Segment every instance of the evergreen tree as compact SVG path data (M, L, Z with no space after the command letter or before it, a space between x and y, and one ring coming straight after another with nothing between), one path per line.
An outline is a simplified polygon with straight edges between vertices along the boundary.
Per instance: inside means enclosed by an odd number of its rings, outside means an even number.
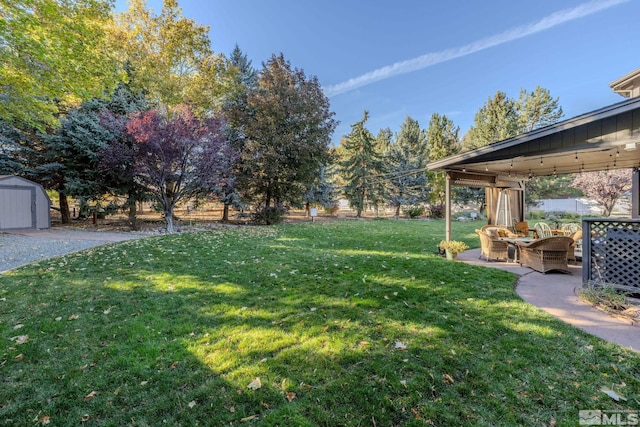
M459 127L455 126L452 120L443 115L435 113L431 117L427 134L427 140L429 156L429 161L436 161L449 156L456 154L460 151L459 131ZM428 174L431 185L430 201L431 203L431 215L437 217L443 215L446 198L445 192L446 178L444 172L431 172Z
M231 88L223 105L223 110L229 121L226 134L230 144L239 154L243 151L246 138L244 118L251 115L248 110L248 100L249 94L257 89L258 83L258 75L247 56L241 50L237 43L229 58L232 80ZM238 162L236 167L217 195L224 206L223 210L222 221L229 221L229 207L242 208L244 204L242 196L237 185L237 177L243 173Z
M0 120L0 175L13 175L18 173L24 168L24 162L21 158L21 152L22 148L21 143L24 139L22 132L7 123L7 122Z
M122 174L120 169L106 170L101 166L103 161L103 151L107 149L114 137L112 131L102 125L100 115L103 110L110 110L112 114L125 117L130 113L145 108L146 102L142 94L131 94L126 84L120 84L108 100L96 98L83 103L77 108L72 110L60 120L60 127L51 133L39 135L43 148L34 150L39 156L31 156L31 170L37 181L44 183L45 187L57 190L60 196L60 207L63 224L71 219L66 197L71 196L79 199L81 203L81 215L87 215L87 202L92 201L101 203L106 195L121 195ZM112 203L111 207L115 210L118 206Z
M553 124L560 120L564 114L559 104L559 98L552 99L549 90L536 86L535 90L531 92L521 89L519 98L516 104L518 119L518 133L528 132L538 128Z
M388 149L392 146L393 142L393 133L390 128L381 129L375 139L376 149L377 152L382 154L386 153Z
M365 110L363 119L351 126L351 131L343 142L344 159L341 163L341 174L345 183L345 195L349 202L351 207L356 209L358 219L368 203L375 204L378 196L380 176L383 172L383 164L381 154L376 151L375 138L365 126L369 113Z
M424 131L420 129L418 121L407 116L401 127L394 143L390 145L385 155L385 162L389 179L387 197L390 206L394 208L396 217L398 217L402 206L417 205L428 202L430 190L427 185L428 181L426 172L427 154L427 139Z
M338 193L332 175L336 172L333 172L332 168L323 165L320 170L317 180L313 183L309 191L304 198L305 206L305 210L308 216L312 205L318 205L326 209L330 209L336 204L338 197Z
M464 137L462 143L464 152L474 149L517 135L519 130L519 118L516 103L512 99L508 98L504 92L497 91L493 98L489 98L485 104L476 114L474 118L474 123L467 133Z

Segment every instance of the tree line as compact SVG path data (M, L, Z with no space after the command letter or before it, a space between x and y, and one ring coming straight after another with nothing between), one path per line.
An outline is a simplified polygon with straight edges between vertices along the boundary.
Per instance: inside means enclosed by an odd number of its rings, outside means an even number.
M522 90L516 100L499 91L477 112L471 129L461 138L453 121L444 115L433 114L426 129L408 115L398 132L382 128L375 137L366 127L368 111L333 148L330 137L338 124L317 79L292 66L282 54L274 55L256 69L237 45L228 57L212 50L209 28L183 16L177 0L164 0L162 10L156 16L143 0L130 0L128 10L116 14L108 0L18 0L9 2L2 0L3 17L9 25L0 25L0 48L4 61L0 76L0 174L20 174L58 192L63 223L71 221L68 198L79 200L82 214L98 208L107 212L126 208L132 227L136 227L137 205L142 201L152 201L164 214L168 231L172 232L175 205L216 199L224 205L223 220L228 220L230 206L239 209L251 206L255 219L268 224L280 220L286 207L334 206L339 197L346 198L359 217L366 208L392 207L396 214L418 215L426 208L431 216L440 217L444 210L444 175L426 171L427 163L556 122L564 115L558 101L546 89ZM456 201L484 203L484 193L475 189L457 188ZM542 195L545 188L532 186L532 194Z

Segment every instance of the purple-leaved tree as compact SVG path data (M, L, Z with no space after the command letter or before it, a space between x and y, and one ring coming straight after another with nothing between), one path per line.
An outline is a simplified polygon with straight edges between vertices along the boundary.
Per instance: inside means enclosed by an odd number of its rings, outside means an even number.
M146 188L148 192L162 207L165 216L167 233L175 232L173 218L174 207L180 202L212 196L230 175L230 172L237 158L237 154L226 141L225 132L226 121L221 117L205 118L201 119L195 116L189 107L181 105L164 114L155 109L134 115L127 124L127 132L133 137L134 165L136 179Z

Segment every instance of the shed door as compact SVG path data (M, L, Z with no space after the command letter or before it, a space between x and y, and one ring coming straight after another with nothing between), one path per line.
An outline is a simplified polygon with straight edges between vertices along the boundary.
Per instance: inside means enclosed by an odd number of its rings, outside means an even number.
M20 188L0 187L0 229L35 228L34 216L35 212L35 192L33 188L25 187Z

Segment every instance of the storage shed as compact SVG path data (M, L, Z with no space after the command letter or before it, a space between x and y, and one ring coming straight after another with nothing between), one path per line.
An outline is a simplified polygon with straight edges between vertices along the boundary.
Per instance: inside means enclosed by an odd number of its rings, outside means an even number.
M51 223L50 208L51 202L43 187L39 184L23 178L15 176L0 176L0 230L23 229L50 229Z

